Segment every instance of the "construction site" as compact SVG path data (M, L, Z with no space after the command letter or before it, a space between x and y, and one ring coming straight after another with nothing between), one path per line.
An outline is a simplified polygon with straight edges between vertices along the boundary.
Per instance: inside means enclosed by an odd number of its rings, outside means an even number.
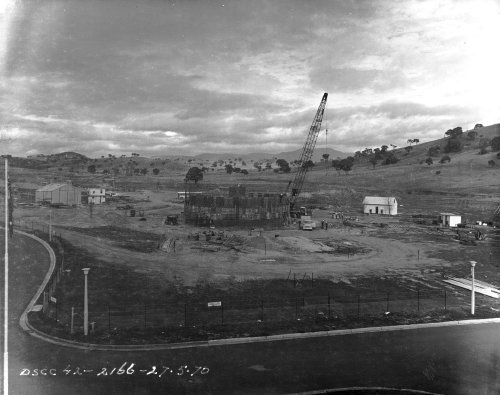
M441 166L441 172L454 171L448 180L437 178L409 155L404 165L371 169L365 164L348 175L341 175L329 167L311 165L328 98L325 92L309 127L299 158L290 172L275 171L229 174L222 168L206 173L203 180L189 180L185 168L179 165L162 177L129 175L132 162L127 160L127 174L110 179L103 175L65 173L51 186L43 186L36 192L28 188L32 172L22 168L12 168L15 190L14 228L29 231L48 239L52 233L58 241L59 277L49 286L43 315L35 315L40 324L54 331L53 319L60 323L55 330L70 338L79 337L82 322L75 320L76 329L67 331L74 310L78 314L81 297L81 268L90 267L91 306L95 341L105 341L110 335L126 341L124 333L133 329L143 333L154 331L155 341L169 341L158 336L158 330L167 328L178 337L194 339L209 335L213 326L234 336L264 330L247 324L267 322L266 331L286 331L300 321L313 327L329 323L336 326L359 325L361 321L399 323L424 312L437 319L465 313L467 306L469 260L481 261L482 295L477 301L483 314L494 314L499 305L495 284L500 284L498 247L500 235L493 225L500 212L494 185L494 169L487 171L492 178L474 190L463 186L485 175L481 167ZM81 201L67 200L70 192L83 190ZM54 172L36 172L36 179L53 177ZM475 178L465 172L483 172ZM71 182L64 185L62 177L68 177ZM200 327L203 333L193 333Z

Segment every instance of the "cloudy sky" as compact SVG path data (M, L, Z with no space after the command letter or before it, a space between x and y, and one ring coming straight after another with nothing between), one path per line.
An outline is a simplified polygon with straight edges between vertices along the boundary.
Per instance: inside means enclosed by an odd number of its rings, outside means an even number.
M441 137L446 130L461 125L465 130L480 122L486 125L500 122L500 0L360 1L352 0L308 1L252 0L229 1L207 0L160 1L96 0L0 0L0 110L1 150L20 156L73 150L93 157L110 153L155 156L212 152L280 152L301 148L324 91L330 93L322 127L328 126L328 147L348 152L389 143L403 146L408 138L427 140ZM325 139L323 131L316 146L324 147Z

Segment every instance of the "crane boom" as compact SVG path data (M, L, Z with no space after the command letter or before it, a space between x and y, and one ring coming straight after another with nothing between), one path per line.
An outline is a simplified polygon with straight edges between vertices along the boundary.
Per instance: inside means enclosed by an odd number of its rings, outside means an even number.
M320 130L326 104L328 93L324 93L322 99L312 123L300 158L298 170L292 183L290 203L290 209L292 210L301 191L305 177L309 167L307 162L311 160L312 156Z

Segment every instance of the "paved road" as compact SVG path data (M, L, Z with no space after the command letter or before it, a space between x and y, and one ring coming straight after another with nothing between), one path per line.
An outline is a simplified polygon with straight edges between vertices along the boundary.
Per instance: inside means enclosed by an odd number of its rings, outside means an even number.
M12 394L163 394L250 394L285 393L351 386L377 386L418 389L446 394L500 394L500 327L496 324L465 326L366 334L253 344L152 352L129 352L125 353L75 350L48 344L27 335L17 326L18 318L48 268L48 257L41 246L21 236L16 236L13 254L18 258L11 260L10 279L10 382ZM134 374L118 374L118 369L124 362L127 369L133 362ZM41 376L40 371L34 376L35 369L54 369L55 376ZM193 374L196 366L209 368ZM157 365L157 374L146 374ZM170 367L160 378L164 366ZM67 375L64 370L69 364L70 370ZM105 367L107 375L99 375Z

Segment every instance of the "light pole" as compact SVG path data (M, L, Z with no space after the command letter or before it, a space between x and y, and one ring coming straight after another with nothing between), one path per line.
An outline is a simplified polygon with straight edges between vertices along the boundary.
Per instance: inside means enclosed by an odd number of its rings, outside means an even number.
M5 247L4 270L4 351L3 390L6 395L8 392L8 260L9 218L9 200L8 165L8 160L11 155L3 155L5 162L5 194L4 192L5 200Z
M83 268L84 276L84 328L84 335L87 336L88 334L88 289L87 278L90 268Z
M471 266L472 282L471 304L471 315L474 315L475 313L475 285L474 268L477 262L475 261L470 261Z

